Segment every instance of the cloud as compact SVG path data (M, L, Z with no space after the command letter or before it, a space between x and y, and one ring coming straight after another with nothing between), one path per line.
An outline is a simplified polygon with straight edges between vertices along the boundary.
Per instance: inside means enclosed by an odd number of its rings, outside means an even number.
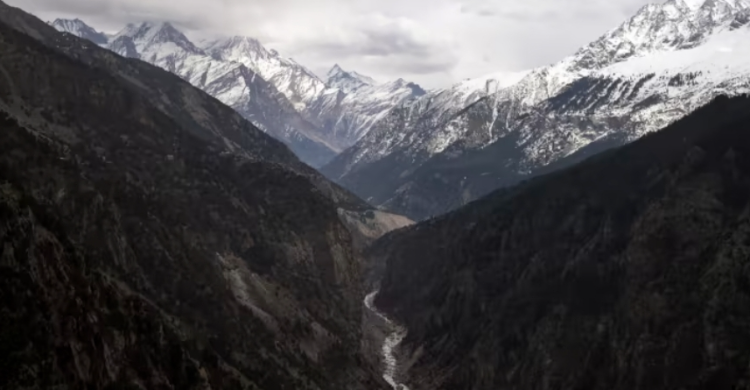
M284 46L282 52L295 52L298 56L306 58L327 67L334 62L342 64L347 68L366 73L373 73L380 79L406 78L411 75L447 74L458 64L457 50L450 39L434 36L417 24L406 18L396 18L381 14L373 14L368 17L358 17L352 18L334 28L324 30L315 35L302 34ZM376 73L384 73L389 76L382 76Z
M623 22L648 0L312 0L76 0L7 0L10 4L23 8L47 20L57 17L78 17L95 27L110 32L117 31L128 22L169 20L186 31L189 36L242 34L257 38L266 45L320 73L324 73L334 63L384 81L401 77L431 87L445 86L462 79L500 71L515 71L544 65L558 60Z

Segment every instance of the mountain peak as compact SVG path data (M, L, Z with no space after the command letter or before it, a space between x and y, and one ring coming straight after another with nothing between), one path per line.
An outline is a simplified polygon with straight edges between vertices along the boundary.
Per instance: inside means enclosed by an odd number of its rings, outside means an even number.
M674 7L680 10L691 12L695 12L704 9L710 9L718 6L725 7L736 10L749 8L747 0L668 0L661 5L662 10L669 7Z
M328 71L327 76L329 77L343 73L347 73L337 64L333 64L335 65Z
M271 71L273 70L267 67L277 68L280 66L298 66L292 59L281 57L277 50L272 49L268 49L256 38L246 36L236 35L202 42L199 46L213 57L217 59L242 63L258 72ZM279 66L269 65L273 62ZM312 74L310 71L305 70L305 72ZM260 65L262 63L267 65Z
M298 111L303 110L308 102L312 101L316 96L325 89L325 84L311 71L290 58L285 58L275 50L266 48L258 39L246 36L236 35L199 42L200 46L208 55L217 60L242 64L276 87L281 93L285 95Z
M175 44L183 49L193 53L201 53L202 51L196 46L179 30L167 21L160 22L146 21L138 24L129 23L125 28L115 35L113 40L125 36L131 38L136 47L141 51L146 48L165 43L171 43Z
M426 94L427 93L422 87L415 83L405 80L402 78L398 78L398 79L379 85L380 88L394 92L399 90L404 91L410 91L409 94L412 97L418 97Z
M582 48L573 56L563 61L570 65L571 72L596 70L631 58L640 57L656 52L680 50L692 48L700 44L715 31L729 26L739 14L750 10L750 0L669 0L659 5L651 4L643 7L632 17L616 28L606 33L597 40Z
M108 37L103 33L99 32L78 18L72 19L65 19L57 18L50 25L59 31L66 32L91 41L99 45L105 45L108 41Z
M338 88L344 92L349 93L362 87L378 84L371 78L353 71L346 71L337 64L335 64L329 71L327 74L327 85L332 88Z
M702 7L707 1L705 0L673 0L673 1L684 4L684 5L693 10L696 10Z
M170 37L184 37L184 34L176 28L175 28L173 24L167 21L162 22L142 22L139 27L142 34L147 34L152 31L155 37L165 38Z
M223 38L211 41L204 45L204 48L210 52L218 54L221 53L233 53L232 56L244 55L254 58L258 56L265 57L272 55L257 39L245 36L236 35L227 38Z

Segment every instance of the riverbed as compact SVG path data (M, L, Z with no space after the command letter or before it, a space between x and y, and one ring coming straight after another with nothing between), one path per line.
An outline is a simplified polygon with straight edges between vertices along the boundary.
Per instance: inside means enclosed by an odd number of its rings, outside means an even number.
M394 323L389 319L374 306L374 301L378 291L377 289L366 296L364 302L366 308L375 314L386 323L388 330L387 335L383 342L381 350L383 365L383 378L388 383L396 390L409 390L407 386L397 382L396 377L397 373L398 363L395 353L395 350L405 337L407 333L406 329Z

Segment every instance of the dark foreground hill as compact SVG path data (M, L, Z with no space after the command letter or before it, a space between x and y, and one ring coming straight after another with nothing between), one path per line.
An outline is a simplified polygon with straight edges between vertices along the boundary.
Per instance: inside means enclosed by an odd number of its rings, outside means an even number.
M368 389L388 388L361 351L361 272L350 234L340 216L342 210L351 215L366 213L370 207L299 162L283 144L268 137L229 108L175 76L139 61L125 59L80 39L59 33L24 12L0 4L0 353L0 389Z
M741 389L750 388L750 146L750 97L719 98L677 123L625 147L596 156L576 166L491 195L449 215L390 234L377 242L372 254L376 260L388 262L377 304L409 328L405 351L410 389L585 389L589 390L662 389Z

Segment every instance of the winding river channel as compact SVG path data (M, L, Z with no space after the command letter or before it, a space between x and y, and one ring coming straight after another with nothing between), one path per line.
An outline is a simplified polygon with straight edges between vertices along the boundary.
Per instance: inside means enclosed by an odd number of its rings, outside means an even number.
M388 326L388 334L383 342L381 351L384 364L383 371L383 378L396 390L409 390L407 386L396 382L396 378L397 360L394 354L395 349L405 337L407 333L405 329L397 325L390 320L374 306L374 300L379 290L376 290L367 295L364 301L365 307L384 320Z

